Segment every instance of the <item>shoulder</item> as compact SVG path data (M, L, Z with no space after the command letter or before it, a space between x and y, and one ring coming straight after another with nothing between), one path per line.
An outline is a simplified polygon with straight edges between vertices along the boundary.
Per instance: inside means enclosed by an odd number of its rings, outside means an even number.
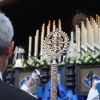
M24 91L20 89L5 83L0 81L0 90L1 98L2 98L7 98L11 100L37 100L37 99L33 97ZM4 100L6 99L2 99Z

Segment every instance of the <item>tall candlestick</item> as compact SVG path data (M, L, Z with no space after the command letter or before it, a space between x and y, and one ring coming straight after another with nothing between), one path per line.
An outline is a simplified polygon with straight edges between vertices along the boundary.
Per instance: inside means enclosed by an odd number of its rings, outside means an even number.
M98 35L99 43L99 51L100 49L100 27L99 30L99 37Z
M61 20L59 18L58 23L58 28L60 32L61 30Z
M73 44L74 40L74 34L72 30L71 32L71 41Z
M44 41L45 33L45 24L43 22L42 29L43 39Z
M42 61L43 51L43 35L41 31L41 43L40 54L41 58L40 58Z
M84 34L83 31L84 25L82 21L81 23L81 46L83 46L84 35L83 37Z
M100 28L100 17L98 17L98 28Z
M78 47L78 34L77 36L78 32L78 26L76 25L75 27L76 31L75 29L76 35L76 44Z
M49 19L48 24L48 25L51 30L51 21Z
M98 15L96 13L96 22L98 25Z
M80 28L78 28L78 31L77 36L78 34L77 38L78 50L79 53L80 51Z
M53 29L52 31L54 32L55 30L55 20L53 20L53 27L52 25Z
M29 36L29 51L31 54L32 44L32 38L33 37Z
M53 32L55 32L56 26L55 24L53 27Z
M92 49L94 52L94 36L93 31L94 31L92 27L91 32L91 41Z
M47 29L47 36L50 32L50 26L48 24Z
M38 44L39 34L39 30L36 30L35 43L35 45L34 56L37 56L38 54Z
M84 33L85 39L84 37L85 40L85 51L87 51L87 32L86 28Z

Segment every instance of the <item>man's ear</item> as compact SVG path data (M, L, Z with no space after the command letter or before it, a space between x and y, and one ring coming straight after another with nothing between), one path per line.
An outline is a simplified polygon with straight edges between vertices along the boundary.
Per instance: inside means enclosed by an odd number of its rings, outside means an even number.
M14 45L14 41L12 41L9 45L6 51L5 56L6 58L10 58L12 56Z

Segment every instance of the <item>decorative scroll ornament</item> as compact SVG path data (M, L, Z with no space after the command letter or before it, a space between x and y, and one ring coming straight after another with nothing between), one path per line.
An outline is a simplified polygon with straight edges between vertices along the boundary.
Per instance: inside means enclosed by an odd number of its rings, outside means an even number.
M64 33L66 32L60 31L57 29L56 28L55 32L50 32L49 36L48 34L44 41L43 46L43 48L47 55L53 60L57 59L67 48L68 46L68 39L69 41L67 34Z
M58 69L56 61L57 58L67 49L68 45L68 39L69 41L67 34L64 33L66 32L60 31L57 29L53 32L50 32L46 37L43 44L43 48L47 55L52 59L51 72L51 95L49 96L51 96L50 100L57 100L57 75Z

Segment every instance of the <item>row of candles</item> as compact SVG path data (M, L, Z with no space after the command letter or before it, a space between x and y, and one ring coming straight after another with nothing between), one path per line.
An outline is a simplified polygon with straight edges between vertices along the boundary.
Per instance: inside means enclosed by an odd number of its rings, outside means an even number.
M36 30L35 41L34 41L34 55L36 57L38 56L38 52L39 50L38 49L39 46L40 46L40 57L42 59L42 54L43 54L43 42L46 35L50 34L51 31L51 26L52 26L52 31L55 31L56 28L56 21L54 19L52 25L51 25L51 21L50 20L48 21L48 25L47 25L47 32L45 32L45 24L44 23L42 25L41 35L39 35L39 30ZM28 56L29 58L31 57L31 52L32 52L32 36L29 36L29 53ZM61 20L60 19L58 20L58 29L59 29L59 31L61 31ZM41 36L41 40L39 44L39 36ZM45 33L46 33L46 34ZM40 44L40 45L39 45Z
M78 48L78 52L82 52L80 51L83 50L86 52L87 51L95 52L99 53L100 49L100 16L96 15L96 20L94 20L94 19L91 15L90 17L90 21L89 18L86 18L86 26L84 22L81 22L81 27L80 29L77 24L75 27L76 41L77 46ZM71 41L74 42L74 32L71 32Z

